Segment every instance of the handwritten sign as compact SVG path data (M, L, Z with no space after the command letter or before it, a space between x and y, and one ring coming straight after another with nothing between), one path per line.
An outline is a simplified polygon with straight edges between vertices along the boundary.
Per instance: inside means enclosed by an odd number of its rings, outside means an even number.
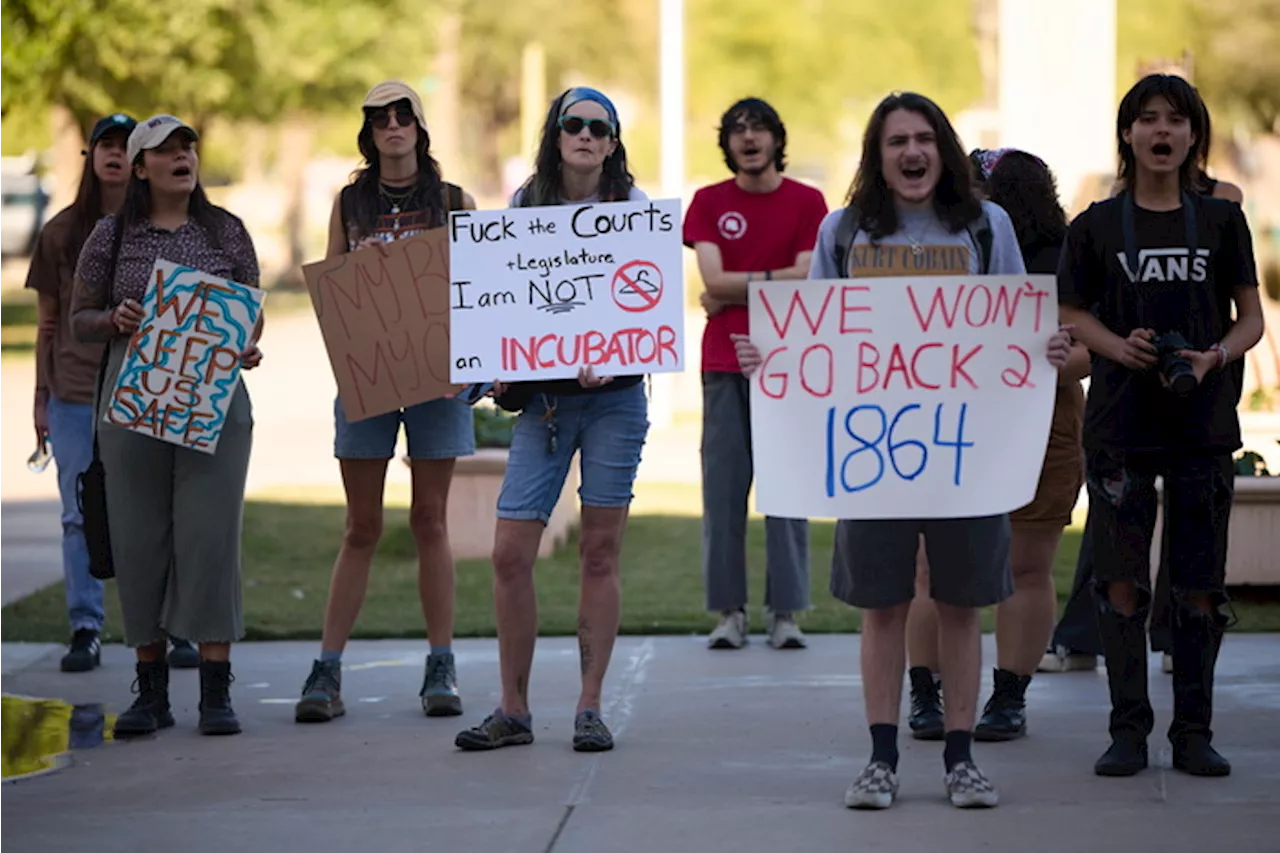
M679 200L660 200L521 208L490 212L454 211L450 222L452 347L450 378L456 382L573 378L582 366L593 366L598 376L682 371L683 367L683 286Z
M214 454L238 382L241 365L239 355L249 345L265 295L263 291L158 258L142 303L144 317L130 343L104 416L104 421L171 443Z
M345 417L352 422L456 393L460 386L449 382L450 333L448 229L438 228L387 244L385 256L376 248L361 249L302 267L332 367Z
M750 288L749 298L751 338L761 349L763 364L752 379L751 408L758 512L781 517L860 519L977 517L1011 511L1033 500L1048 438L1058 373L1046 359L1048 341L1057 328L1056 281L1052 276L876 277L835 281L774 282Z

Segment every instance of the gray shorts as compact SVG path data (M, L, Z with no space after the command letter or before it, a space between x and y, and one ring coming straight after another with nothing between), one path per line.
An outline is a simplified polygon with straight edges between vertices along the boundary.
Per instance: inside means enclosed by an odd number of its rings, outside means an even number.
M930 570L930 595L936 601L953 606L978 608L996 604L1012 595L1013 585L1009 558L1010 526L1007 514L977 518L861 521L841 520L836 525L830 584L831 594L848 605L864 609L884 609L911 601L914 596L918 540L923 534Z

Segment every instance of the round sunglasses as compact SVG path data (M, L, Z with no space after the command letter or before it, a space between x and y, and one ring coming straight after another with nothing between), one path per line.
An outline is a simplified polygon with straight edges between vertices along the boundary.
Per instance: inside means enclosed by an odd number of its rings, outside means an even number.
M615 133L615 128L612 122L599 118L587 119L574 115L564 115L559 120L558 124L561 130L570 135L577 135L586 127L592 136L598 139L612 137Z
M398 127L409 127L416 124L416 118L411 107L398 105L367 112L367 119L372 126L379 130L384 130L389 126L390 116L394 113Z

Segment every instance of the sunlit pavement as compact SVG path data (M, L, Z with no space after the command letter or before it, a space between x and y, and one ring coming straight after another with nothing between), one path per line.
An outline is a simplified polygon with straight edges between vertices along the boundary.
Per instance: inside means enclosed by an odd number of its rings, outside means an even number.
M312 643L243 644L235 649L234 703L246 729L240 737L212 738L197 735L198 675L181 669L171 674L177 726L151 739L70 751L66 768L3 786L3 842L21 851L137 851L140 847L189 851L446 850L469 851L826 851L830 850L973 851L1275 851L1280 800L1280 635L1229 635L1220 664L1215 743L1235 766L1227 779L1194 779L1168 769L1169 678L1151 667L1158 728L1151 740L1154 767L1132 779L1097 779L1090 768L1106 743L1107 690L1102 672L1038 676L1030 687L1030 736L1020 742L975 746L975 756L1002 792L1001 807L988 813L959 812L943 799L941 745L901 738L901 800L887 813L855 813L842 807L843 790L865 761L870 748L860 701L857 636L816 636L807 651L774 651L757 634L742 652L711 652L699 637L622 637L614 654L603 713L618 739L614 752L591 756L572 753L569 740L579 672L573 638L541 640L532 683L536 742L485 754L460 754L452 744L457 731L480 720L497 702L496 644L488 639L456 642L465 713L463 718L427 719L418 706L425 644L390 641L352 643L343 677L348 716L326 725L297 725L292 709L317 647ZM103 668L85 675L58 673L59 648L4 647L4 692L60 699L118 714L131 700L131 656L120 646L106 648Z

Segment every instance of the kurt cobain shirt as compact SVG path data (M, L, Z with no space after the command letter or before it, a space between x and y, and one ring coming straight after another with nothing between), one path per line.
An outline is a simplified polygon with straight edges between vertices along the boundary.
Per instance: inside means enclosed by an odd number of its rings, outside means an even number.
M1238 204L1224 199L1198 197L1193 200L1194 229L1187 229L1186 208L1163 212L1132 208L1137 267L1133 269L1125 250L1123 206L1131 203L1128 192L1092 205L1073 221L1058 269L1059 302L1089 311L1114 333L1125 339L1136 328L1150 328L1157 334L1179 331L1196 350L1206 350L1223 339L1232 324L1233 291L1240 286L1258 286L1249 226ZM1134 371L1095 353L1085 416L1084 439L1085 448L1208 454L1232 453L1242 445L1235 403L1239 399L1238 372L1213 369L1190 395L1181 399L1162 384L1158 370ZM1188 243L1194 237L1194 254Z

